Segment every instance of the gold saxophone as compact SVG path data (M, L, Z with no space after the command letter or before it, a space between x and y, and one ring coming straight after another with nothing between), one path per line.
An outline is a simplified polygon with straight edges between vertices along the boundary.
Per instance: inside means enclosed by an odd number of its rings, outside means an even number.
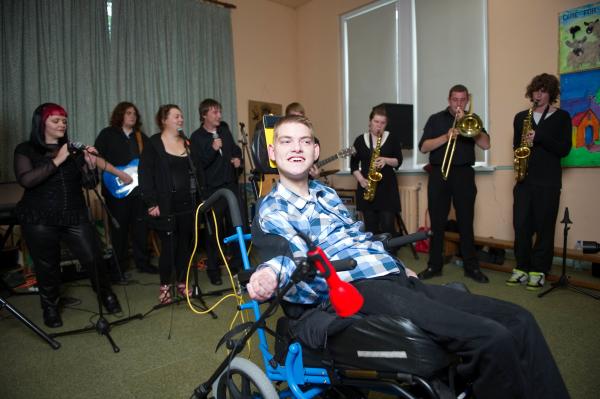
M378 171L375 165L375 161L380 155L380 151L383 132L381 132L377 140L376 145L373 151L371 156L368 174L368 184L363 194L363 198L367 201L371 202L374 201L377 184L382 178L382 173Z
M519 147L514 150L514 169L516 173L515 178L518 183L524 180L527 174L528 160L531 153L530 144L527 139L527 134L532 128L533 111L537 106L537 101L534 101L533 105L528 111L526 118L524 120L522 130L521 139Z

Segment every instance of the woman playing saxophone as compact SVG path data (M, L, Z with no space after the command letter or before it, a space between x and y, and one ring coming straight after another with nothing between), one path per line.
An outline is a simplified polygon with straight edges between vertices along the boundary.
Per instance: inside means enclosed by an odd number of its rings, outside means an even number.
M368 131L358 136L354 142L356 154L351 157L350 165L352 173L357 181L357 209L363 213L365 224L365 230L375 233L387 232L392 233L396 232L395 223L395 216L400 210L400 201L395 170L402 164L402 154L400 144L390 136L389 132L385 130L387 123L387 114L384 105L378 105L372 109L369 118Z

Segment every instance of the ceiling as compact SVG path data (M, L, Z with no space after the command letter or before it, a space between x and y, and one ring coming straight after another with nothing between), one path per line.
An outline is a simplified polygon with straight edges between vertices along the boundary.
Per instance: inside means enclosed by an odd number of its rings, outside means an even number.
M270 0L270 1L295 9L311 1L312 0Z

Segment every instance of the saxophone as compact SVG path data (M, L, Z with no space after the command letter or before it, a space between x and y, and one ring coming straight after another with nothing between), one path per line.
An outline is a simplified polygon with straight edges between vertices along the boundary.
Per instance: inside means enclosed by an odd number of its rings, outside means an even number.
M534 101L533 105L528 111L526 118L524 120L522 130L521 141L519 147L514 150L514 169L516 173L515 178L518 183L524 180L527 174L528 160L531 153L531 145L527 140L527 134L532 128L533 111L537 106L537 101Z
M367 201L372 202L375 197L375 192L377 187L377 183L383 178L382 173L377 170L375 166L375 161L380 155L380 150L383 133L382 131L378 138L376 144L371 156L368 174L368 184L363 194L363 198Z

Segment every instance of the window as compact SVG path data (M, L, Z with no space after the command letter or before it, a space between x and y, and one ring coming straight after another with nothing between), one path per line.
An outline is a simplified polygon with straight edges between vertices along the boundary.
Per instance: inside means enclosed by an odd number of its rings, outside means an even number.
M428 160L428 155L420 153L417 145L428 116L447 107L447 90L456 83L465 84L473 95L472 111L480 116L487 128L487 105L486 0L455 0L451 2L444 0L380 0L341 16L343 96L343 142L345 147L351 145L356 137L366 131L369 112L373 106L382 103L413 104L412 148L403 150L404 161L400 170L407 172L420 170ZM488 166L488 152L476 149L476 166Z

